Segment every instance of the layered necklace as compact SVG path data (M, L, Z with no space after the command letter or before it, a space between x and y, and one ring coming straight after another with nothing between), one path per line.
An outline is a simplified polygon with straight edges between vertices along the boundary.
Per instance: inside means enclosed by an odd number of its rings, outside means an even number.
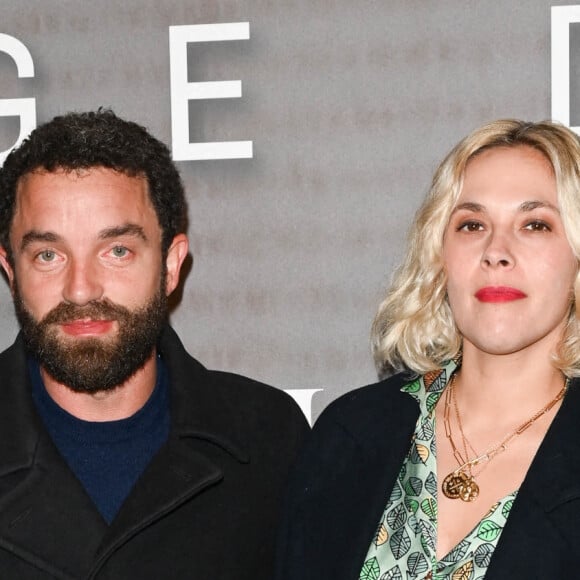
M552 409L565 395L568 385L567 378L561 391L546 405L505 437L500 442L493 445L482 454L477 454L465 436L455 394L455 380L456 376L454 373L445 392L444 423L446 437L449 441L455 458L459 466L445 477L442 484L443 494L450 499L460 499L465 502L472 502L479 496L479 487L475 480L475 476L479 474L483 469L475 474L472 469L485 462L489 462L496 456L505 451L511 440L520 435L530 427L537 420ZM463 454L457 447L453 439L450 420L451 409L452 405L462 441ZM469 459L468 446L475 455L474 459Z

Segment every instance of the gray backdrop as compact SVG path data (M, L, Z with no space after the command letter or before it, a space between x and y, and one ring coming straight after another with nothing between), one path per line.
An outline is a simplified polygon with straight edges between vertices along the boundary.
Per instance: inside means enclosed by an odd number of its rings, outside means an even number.
M35 97L38 123L66 111L111 106L117 113L146 125L157 136L171 145L171 122L169 26L249 21L250 39L188 45L188 77L190 81L242 80L243 98L190 102L190 141L253 140L253 158L177 162L189 194L192 262L171 320L191 352L208 366L243 373L285 389L321 389L312 400L313 417L342 392L375 380L368 338L373 315L395 264L400 258L407 227L438 162L456 141L483 122L504 116L538 120L550 117L550 7L566 3L544 0L380 0L228 0L98 0L5 0L0 9L0 31L22 41L33 57L35 77L19 79L13 59L0 51L0 99ZM11 343L17 330L7 285L0 285L0 347ZM572 104L580 77L579 25L571 25L570 59ZM0 117L0 152L13 144L19 132L18 118ZM571 121L579 123L580 108L571 107Z

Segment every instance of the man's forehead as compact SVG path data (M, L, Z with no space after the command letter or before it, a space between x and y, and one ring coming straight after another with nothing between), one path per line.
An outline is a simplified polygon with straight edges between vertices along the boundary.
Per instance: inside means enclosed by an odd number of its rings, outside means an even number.
M39 170L25 174L19 184L15 202L13 226L18 222L30 225L30 222L47 224L41 228L51 228L50 220L85 218L93 218L91 222L100 223L102 227L112 227L128 223L144 223L154 219L158 225L157 216L149 195L146 179L139 177L132 177L116 171L98 167L80 171L60 170L55 171Z
M152 205L149 193L148 180L142 175L131 175L111 169L98 166L89 168L75 169L58 169L51 171L41 168L28 172L19 179L16 190L16 204L24 197L35 198L44 194L51 196L61 193L82 195L89 192L91 199L99 200L99 193L108 194L119 198L130 197L134 198L138 193L144 202ZM68 199L64 195L60 202L64 202Z

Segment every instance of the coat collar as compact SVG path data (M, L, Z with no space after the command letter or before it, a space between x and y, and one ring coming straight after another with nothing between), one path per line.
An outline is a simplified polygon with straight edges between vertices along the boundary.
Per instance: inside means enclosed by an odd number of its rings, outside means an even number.
M162 334L159 343L158 350L166 362L170 373L172 417L175 431L183 438L197 438L218 445L242 463L247 463L249 459L248 446L243 434L244 430L230 399L221 387L226 373L210 373L197 361L189 355L173 329L167 325Z

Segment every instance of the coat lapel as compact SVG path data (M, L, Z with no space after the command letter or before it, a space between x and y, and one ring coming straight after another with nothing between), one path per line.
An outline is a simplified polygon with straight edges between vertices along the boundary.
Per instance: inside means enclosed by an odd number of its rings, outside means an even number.
M97 547L106 525L79 483L62 458L41 426L32 402L23 349L19 339L0 359L0 383L3 387L0 391L0 541L4 549L57 578L68 579L81 576L85 570L87 560Z
M185 441L170 441L156 456L138 481L102 540L98 549L92 571L93 575L115 550L145 527L151 524L207 488L220 482L223 478L223 473L220 467L193 449L189 449Z
M493 556L485 580L506 580L514 578L545 578L576 577L578 573L578 541L580 537L580 485L580 453L578 447L580 436L579 410L580 406L580 380L576 379L572 383L560 409L553 421L524 480Z

